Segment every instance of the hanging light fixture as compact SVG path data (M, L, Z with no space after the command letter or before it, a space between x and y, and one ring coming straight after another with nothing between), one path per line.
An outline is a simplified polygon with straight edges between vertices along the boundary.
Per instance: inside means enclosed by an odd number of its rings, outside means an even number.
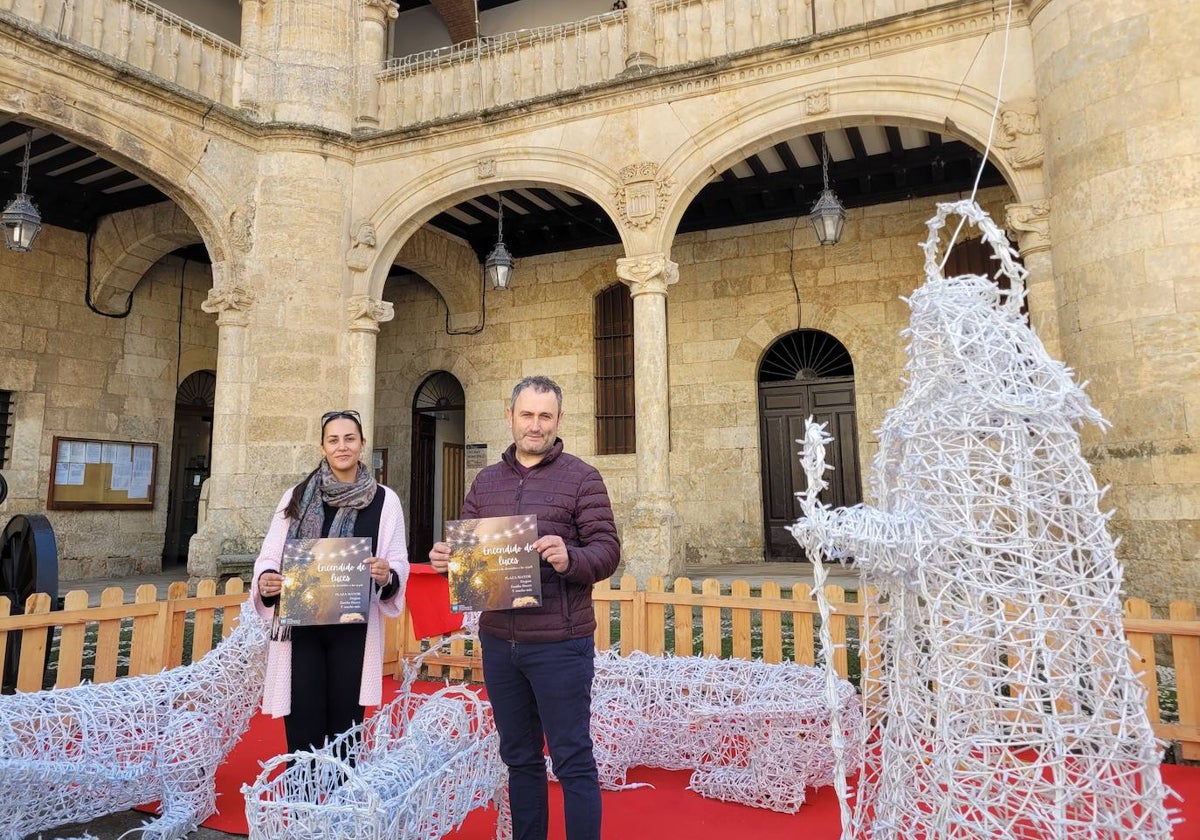
M42 227L40 214L26 193L31 142L33 133L31 128L26 137L24 151L24 159L21 166L22 174L20 193L5 207L0 220L3 226L6 245L10 250L21 252L29 252Z
M508 290L515 261L503 242L503 193L499 196L498 233L497 242L487 257L484 265L485 275L494 290Z
M828 169L828 152L824 134L822 134L822 169L824 189L810 211L810 218L819 241L823 245L837 245L842 235L846 214L843 206L829 186Z

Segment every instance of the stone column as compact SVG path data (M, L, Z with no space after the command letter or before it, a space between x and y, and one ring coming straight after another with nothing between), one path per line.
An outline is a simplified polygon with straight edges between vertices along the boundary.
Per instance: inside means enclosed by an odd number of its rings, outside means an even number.
M214 287L201 305L203 311L217 315L218 333L218 350L212 434L212 459L208 487L207 515L189 544L188 570L191 580L217 578L217 558L237 541L242 529L235 519L238 503L237 476L243 473L246 459L246 425L252 381L251 361L248 357L248 313L255 299L242 285L223 279L228 270L225 264L213 264ZM233 546L235 553L241 552L242 545Z
M261 44L261 7L260 0L242 0L242 8L240 34L240 42L244 51L240 66L239 107L254 115L259 115L259 96L258 91L262 57Z
M1027 303L1031 324L1049 353L1056 358L1063 358L1059 330L1057 293L1051 261L1051 246L1049 234L1049 201L1036 201L1031 203L1006 205L1006 224L1009 234L1017 240L1019 252L1028 274L1026 279Z
M623 532L625 572L642 580L654 576L674 577L683 573L684 561L681 519L673 505L670 483L669 452L668 372L666 306L667 287L678 281L678 266L660 253L617 259L618 278L630 286L634 312L634 353L637 459L637 502Z
M363 3L358 50L358 111L355 121L355 128L376 128L379 123L379 94L375 71L382 69L387 57L387 21L398 18L398 7L395 0L367 0Z
M1082 429L1084 449L1100 484L1112 484L1110 529L1122 539L1117 553L1125 568L1124 591L1164 610L1172 599L1192 600L1200 585L1200 370L1200 189L1200 156L1196 154L1200 109L1194 67L1179 57L1193 53L1200 26L1200 5L1192 0L1159 0L1153 3L1095 3L1088 0L1036 0L1030 4L1030 32L1044 154L1054 272L1059 288L1062 357L1088 385L1088 396L1113 425L1106 435L1091 426Z
M395 312L390 302L375 300L366 295L357 295L348 301L349 331L347 346L349 366L349 405L360 413L364 433L369 450L374 444L373 424L376 372L376 342L380 323L392 320Z
M654 20L651 0L627 0L626 17L626 36L627 50L625 58L625 73L633 73L647 69L652 69L658 67L654 37Z
M343 133L350 133L358 107L354 93L355 81L351 70L356 60L356 43L360 35L358 3L346 3L335 0L307 0L303 4L285 0L257 0L261 10L257 44L253 51L258 61L257 97L261 114L278 122L312 125Z

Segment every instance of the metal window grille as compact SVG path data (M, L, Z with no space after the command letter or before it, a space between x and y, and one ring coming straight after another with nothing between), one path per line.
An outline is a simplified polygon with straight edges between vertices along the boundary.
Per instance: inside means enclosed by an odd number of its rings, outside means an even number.
M633 327L633 303L628 287L618 283L596 295L594 311L595 373L595 405L597 454L628 454L636 451L635 428Z
M10 445L12 437L12 430L14 419L12 392L0 390L0 470L8 466Z

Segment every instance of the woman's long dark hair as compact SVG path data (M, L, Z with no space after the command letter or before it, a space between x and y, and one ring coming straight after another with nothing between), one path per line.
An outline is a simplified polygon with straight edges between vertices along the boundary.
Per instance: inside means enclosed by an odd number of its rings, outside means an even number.
M292 489L292 494L286 507L284 513L286 519L296 520L301 516L300 504L310 483L320 470L319 465ZM363 435L361 423L357 418L349 414L336 413L331 416L327 415L327 419L322 423L321 432L322 442L324 435L324 431L328 423L336 419L349 419L356 425L361 439Z

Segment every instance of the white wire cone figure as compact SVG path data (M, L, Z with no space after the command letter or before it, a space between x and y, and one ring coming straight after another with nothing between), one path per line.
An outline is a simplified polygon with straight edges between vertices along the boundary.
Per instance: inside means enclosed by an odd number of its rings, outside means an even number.
M1121 576L1098 487L1080 449L1078 425L1104 422L1066 366L1050 357L1020 313L1025 273L1000 230L975 203L966 201L939 205L924 246L926 282L911 295L906 390L883 424L872 480L877 507L830 508L817 501L823 482L825 429L809 420L803 460L810 488L800 498L805 514L791 530L813 561L854 559L864 584L878 588L866 643L880 670L863 678L868 742L852 810L843 809L845 837L879 840L962 838L1006 840L1169 840L1172 831L1159 767L1161 752L1145 713L1145 691L1132 669L1122 629ZM938 260L938 232L952 212L978 225L1011 283L1011 294L983 276L942 277Z

